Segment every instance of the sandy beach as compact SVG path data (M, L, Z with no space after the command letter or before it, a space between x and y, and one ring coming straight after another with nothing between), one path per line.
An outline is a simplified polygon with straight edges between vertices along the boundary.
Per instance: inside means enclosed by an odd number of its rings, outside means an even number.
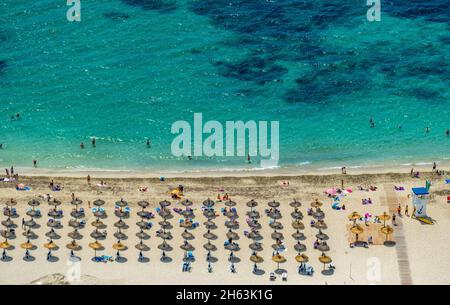
M289 176L260 176L172 177L163 182L156 178L111 178L103 179L109 188L101 188L97 186L101 179L93 174L90 186L84 177L22 177L20 182L30 187L30 191L16 192L14 182L0 182L0 199L3 206L6 201L15 198L18 203L15 207L20 216L13 220L17 225L16 238L8 241L14 248L7 253L13 260L1 263L0 284L62 283L73 268L79 268L81 277L69 283L118 284L354 284L449 284L450 254L446 248L450 241L446 229L450 224L450 207L446 199L450 191L443 178L431 173L423 173L420 179L413 179L406 173L344 174ZM179 226L179 220L184 217L173 212L171 221L173 239L168 242L174 249L166 254L173 260L168 263L160 261L162 251L156 247L163 241L155 235L162 219L157 213L151 221L154 225L148 232L151 238L144 242L152 249L144 254L150 261L143 263L138 261L139 251L134 248L139 241L135 234L140 231L136 224L140 219L136 214L140 209L136 203L144 199L150 202L148 210L155 213L160 201L169 200L172 204L169 208L184 208L179 202L170 198L169 192L179 185L184 185L184 197L192 201L195 215L194 221L199 222L200 226L190 232L196 237L190 242L195 248L194 254L197 261L192 263L190 272L182 272L182 262L184 251L179 248L183 243L182 234L184 229ZM348 215L353 211L378 215L387 212L392 216L399 203L404 207L407 203L412 211L409 195L411 187L424 186L426 178L432 182L431 193L432 199L428 207L428 215L434 219L435 225L423 225L418 221L405 216L397 218L392 238L396 246L374 245L368 248L360 247L350 248L349 244L354 238L349 229ZM227 219L222 214L214 220L219 227L212 232L219 238L211 242L216 245L218 250L212 254L219 260L213 265L213 272L208 274L206 258L207 251L203 247L207 240L202 236L207 230L203 224L206 220L201 210L202 202L208 198L215 200L219 194L227 193L237 205L239 228L235 231L239 236L237 242L241 250L234 254L241 260L235 264L237 272L231 273L228 258L230 252L224 248L227 230L224 224ZM105 250L98 253L116 257L112 245L118 241L112 234L118 230L113 225L118 219L114 214L114 203L122 198L127 201L131 209L131 218L123 220L130 226L124 231L129 237L122 242L129 248L123 254L127 262L93 263L94 251L87 246L94 240L88 235L95 229L90 225L95 219L87 204L99 199L106 201L105 209L108 215L106 220L108 236L102 243ZM280 267L287 271L288 277L286 283L279 277L272 283L268 275L278 267L271 259L273 254L271 234L270 218L263 213L272 199L280 202L282 230L286 251L280 253L287 259ZM322 274L323 265L317 260L322 253L312 247L318 230L309 225L313 218L307 215L307 210L315 198L324 203L322 208L328 228L322 231L329 236L328 244L331 250L325 254L331 257L336 268L333 274ZM254 209L262 213L260 218L263 249L259 254L265 261L258 266L265 272L261 275L252 274L253 263L249 261L251 240L244 236L244 231L249 231L245 215L249 208L245 205L252 198L260 204ZM315 270L313 276L300 275L297 271L299 264L294 260L297 253L294 249L295 241L291 234L295 232L291 225L293 208L289 205L295 198L303 204L299 209L304 215L305 233L306 240L300 241L308 247L304 253L309 257L309 263ZM62 201L60 208L64 210L63 228L57 231L62 238L53 241L61 248L53 253L59 259L55 262L46 261L47 250L42 246L49 241L45 235L49 229L47 225L49 206L46 200L39 197L46 194ZM69 251L65 246L72 240L66 235L73 230L69 225L70 213L74 206L70 204L72 193L84 203L80 206L86 210L86 227L79 232L85 237L78 242L83 249L75 254L81 258L79 265L69 261ZM30 207L26 204L33 199L38 199L43 216L34 220L41 226L33 230L40 238L30 241L38 247L30 253L36 259L32 262L23 261L25 251L19 245L26 242L21 225L22 218L29 219L25 214ZM331 206L332 200L323 192L330 187L340 187L343 178L345 188L354 190L341 199L347 210L334 210ZM51 192L47 186L51 180L64 188L59 192ZM358 191L360 185L374 185L379 188L375 191ZM361 205L362 198L371 198L373 203L369 205ZM225 207L223 201L214 205L216 212ZM406 191L394 191L394 185L404 187ZM139 192L138 187L147 186L149 192ZM283 186L281 181L289 181L289 186ZM364 221L359 223L365 229ZM3 214L0 219L7 220Z

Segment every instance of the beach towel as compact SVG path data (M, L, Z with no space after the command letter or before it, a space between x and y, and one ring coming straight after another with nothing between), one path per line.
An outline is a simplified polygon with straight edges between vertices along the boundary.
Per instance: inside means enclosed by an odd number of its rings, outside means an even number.
M447 179L445 180L446 184L450 184L450 179Z

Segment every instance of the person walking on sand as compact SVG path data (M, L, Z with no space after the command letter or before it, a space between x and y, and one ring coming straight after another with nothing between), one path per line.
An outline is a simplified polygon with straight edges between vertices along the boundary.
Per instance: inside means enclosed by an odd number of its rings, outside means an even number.
M11 176L14 176L14 168L12 165L10 169Z
M436 172L437 170L437 166L436 162L433 162L433 165L432 172Z
M399 216L401 216L401 205L399 204L397 208L398 217Z
M88 185L92 184L91 183L91 178L89 174L88 173L87 180Z
M405 207L405 214L408 218L409 216L409 209L407 204Z
M396 225L396 217L395 212L392 217L392 222L395 227Z

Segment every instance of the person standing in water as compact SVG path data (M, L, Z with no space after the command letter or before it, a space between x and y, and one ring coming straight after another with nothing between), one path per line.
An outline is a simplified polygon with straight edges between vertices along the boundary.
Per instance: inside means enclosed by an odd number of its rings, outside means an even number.
M83 147L85 147L83 142L80 143L80 148L83 149L85 148Z
M34 168L37 168L37 160L33 160L33 164Z
M248 154L247 159L248 164L251 164L251 159L250 154Z
M430 128L428 126L425 128L425 132L428 133L430 132Z
M94 138L96 137L92 138L92 146L95 147L96 147L96 138Z
M370 127L373 128L375 127L375 123L373 119L374 118L370 118L370 122L369 120L370 124Z
M446 132L446 136L450 136L450 129L447 129ZM0 147L1 149L1 144Z
M151 142L149 138L148 140L147 138L146 143L147 148L150 148L151 146Z

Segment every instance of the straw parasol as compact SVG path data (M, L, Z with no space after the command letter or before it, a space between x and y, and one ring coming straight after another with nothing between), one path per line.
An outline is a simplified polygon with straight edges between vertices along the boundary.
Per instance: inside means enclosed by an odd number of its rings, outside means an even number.
M192 206L193 204L193 202L188 199L185 199L181 201L180 204L186 207L188 206Z
M210 207L214 206L215 203L209 198L207 200L203 201L203 205L206 207Z
M195 238L193 234L187 231L184 231L182 234L182 238L186 240L190 240Z
M380 229L381 232L386 235L386 241L388 241L388 235L389 235L393 234L394 230L393 228L389 226L385 226Z
M357 225L353 226L350 230L354 235L355 233L355 242L358 242L358 239L359 235L363 233L364 231L364 230L360 225Z
M165 208L171 205L171 202L170 202L166 200L165 200L163 201L162 201L159 203L162 208Z
M318 208L322 206L324 204L321 202L317 200L319 199L314 199L316 200L311 203L311 207L316 208Z
M209 221L204 222L205 227L208 229L215 229L217 227L215 223L214 222L209 220Z
M46 233L45 236L53 240L54 239L62 238L59 236L61 235L59 235L54 231L50 231Z
M40 205L40 202L38 200L34 199L33 199L29 201L28 204L30 206L33 208L34 208Z
M290 203L290 206L294 208L297 208L301 206L301 202L295 199L294 200L294 201Z
M125 200L122 200L118 201L114 204L117 204L115 205L122 208L128 206L128 202L124 201Z
M26 214L28 216L34 218L38 216L39 214L40 213L36 210L29 210L31 211L27 211Z
M180 246L181 249L185 251L194 251L195 249L195 247L194 246L187 242Z
M261 256L257 255L253 255L251 256L250 257L250 261L257 264L265 262L264 261L264 260Z
M253 199L249 201L246 204L247 207L251 208L251 212L257 205L258 207L258 203Z
M383 221L383 227L386 227L386 221L387 221L391 219L391 217L392 216L388 215L385 211L382 215L378 216L379 219Z
M150 237L151 236L146 233L142 231L141 231L137 233L136 232L136 236L140 239L142 240L143 239L149 239Z
M229 220L231 221L226 221L225 224L226 227L229 228L233 228L239 226L239 223L235 220Z
M78 232L79 231L75 229L75 230L69 233L68 232L68 236L74 240L77 239L81 239L84 237Z
M231 207L236 206L236 202L235 202L231 200L227 200L224 204L226 206Z
M96 240L101 239L105 237L106 236L97 230L95 230L89 235Z
M325 217L325 213L321 210L318 209L318 210L313 213L313 217L316 219L323 219Z
M210 251L216 251L217 249L217 247L208 241L208 243L205 243L203 246L205 250Z
M332 262L332 259L330 257L323 254L318 258L320 262L324 264L324 271L325 269L325 264L328 264Z
M112 246L114 250L121 251L126 251L128 249L127 246L120 242L116 242L118 243L113 244L113 246Z
M352 212L348 217L349 220L354 222L354 224L357 220L361 219L362 216L358 213L356 212Z
M7 250L11 248L13 246L7 242L9 241L3 241L5 242L1 242L0 245L0 249Z
M15 225L15 224L9 217L8 219L1 222L2 225L8 228L16 226Z
M146 245L141 241L141 242L135 245L135 247L137 250L147 252L145 251L150 251L150 247L149 247Z
M307 256L304 254L300 254L296 256L295 259L298 263L307 263L309 260L308 256Z
M22 243L20 246L22 249L29 250L33 249L35 246L31 243L28 241L26 243Z
M121 218L120 220L114 223L114 227L119 228L117 229L122 229L128 226L126 224Z
M7 200L5 204L10 207L12 207L16 205L17 205L17 201L15 199L11 198L12 199Z
M104 224L101 220L97 220L95 221L94 221L90 224L93 226L97 228L103 227L104 225Z
M4 230L4 231L1 232L1 236L6 239L6 241L9 239L11 239L15 237L15 234L13 232Z
M329 238L327 234L323 233L320 231L319 233L315 235L317 239L324 240Z
M74 205L75 205L75 210L78 211L78 206L82 204L83 202L83 201L77 198L76 199L71 201L71 204Z
M231 232L227 232L226 236L229 240L230 239L234 240L239 238L238 234L235 232L229 231Z
M291 235L294 239L295 240L300 240L305 238L304 234L300 232L297 230L296 232Z
M72 241L72 242L66 245L66 247L70 250L75 251L79 251L83 248L81 246L77 244L75 240Z
M326 229L328 228L327 224L323 221L319 221L315 223L314 226L316 228L322 230L322 229Z
M292 227L297 230L304 230L305 228L304 224L301 221L297 220L293 222L292 223Z
M217 239L218 238L217 235L213 234L215 233L208 232L204 234L203 237L209 240L213 239Z
M273 223L272 221L269 225L272 229L277 230L282 230L283 228L283 224L282 226L281 222L275 221Z
M225 248L227 250L234 252L234 251L238 251L240 250L239 246L235 243L230 243L226 245Z
M268 203L269 207L274 208L276 208L280 206L280 203L275 201L274 199L273 201L271 201Z
M273 260L276 264L277 262L277 270L275 271L279 271L280 269L279 267L280 263L284 263L286 262L286 258L279 254L277 254L272 257L272 262Z
M249 247L251 250L256 251L262 251L263 249L262 244L258 242L254 242L250 244Z
M149 202L147 201L139 201L137 204L143 209L147 208L149 206Z
M102 244L97 241L91 243L90 242L89 247L94 250L94 257L97 257L96 252L99 251L105 250L104 249L104 248Z
M284 237L282 233L278 232L273 232L271 235L272 239L276 240L280 240L285 238Z
M32 219L31 220L25 221L24 224L26 226L32 228L30 227L34 227L36 226L36 222Z
M51 241L43 245L44 247L45 248L49 250L50 252L51 255L51 251L54 251L59 248L58 247L53 241Z
M259 240L263 239L263 236L257 231L250 231L252 232L248 233L247 237L253 240Z
M291 214L292 218L297 219L302 219L303 217L303 213L299 211L293 211Z
M119 240L124 240L128 238L128 236L124 233L120 231L116 232L112 235Z
M163 251L172 251L173 249L164 239L163 244L162 242L159 246L158 244L158 249L162 250Z
M298 241L297 242L294 246L294 249L298 252L302 252L306 251L306 245L303 244Z
M94 201L93 204L94 205L98 207L103 206L105 203L105 201L100 199L98 199Z
M326 252L330 251L330 248L327 243L323 242L324 243L320 243L317 247L318 250L322 252Z

